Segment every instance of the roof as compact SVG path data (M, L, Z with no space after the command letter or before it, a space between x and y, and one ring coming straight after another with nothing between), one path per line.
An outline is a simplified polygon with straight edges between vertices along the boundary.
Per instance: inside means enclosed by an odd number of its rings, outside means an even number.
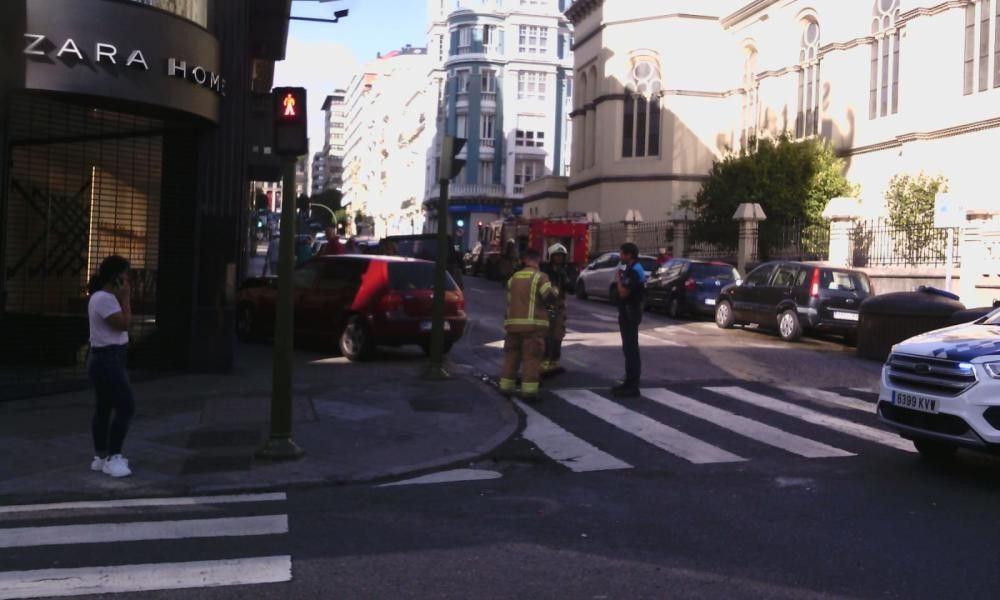
M572 23L577 24L585 17L595 10L604 3L604 0L577 0L565 11L565 15Z

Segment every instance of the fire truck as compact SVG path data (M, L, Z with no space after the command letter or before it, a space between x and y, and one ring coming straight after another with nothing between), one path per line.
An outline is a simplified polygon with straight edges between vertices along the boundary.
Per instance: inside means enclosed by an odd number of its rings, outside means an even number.
M560 243L567 248L568 254L567 260L572 282L588 261L590 248L590 238L589 225L585 217L575 215L530 219L512 217L479 226L479 254L474 259L470 269L473 274L484 274L491 280L505 281L520 267L520 257L529 247L541 253L543 261L548 259L547 251L552 244Z

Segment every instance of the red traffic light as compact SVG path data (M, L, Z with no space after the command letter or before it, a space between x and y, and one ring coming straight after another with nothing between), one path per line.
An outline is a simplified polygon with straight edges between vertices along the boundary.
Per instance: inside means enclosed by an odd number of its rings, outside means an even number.
M272 90L273 100L274 147L275 154L282 156L300 156L308 153L307 120L307 102L306 89L299 87L277 87Z
M297 106L298 102L292 92L287 93L282 101L282 105L284 109L282 113L283 117L297 117Z

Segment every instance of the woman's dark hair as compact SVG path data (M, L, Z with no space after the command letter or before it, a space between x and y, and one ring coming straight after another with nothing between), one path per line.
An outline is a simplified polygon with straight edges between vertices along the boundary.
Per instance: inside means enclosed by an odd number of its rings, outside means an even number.
M130 264L127 259L118 255L110 255L101 262L99 269L91 278L88 285L89 295L101 290L107 284L116 280L130 269Z

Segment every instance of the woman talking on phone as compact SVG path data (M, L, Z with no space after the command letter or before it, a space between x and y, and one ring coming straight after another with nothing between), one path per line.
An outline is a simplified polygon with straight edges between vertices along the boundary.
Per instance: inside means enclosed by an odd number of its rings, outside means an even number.
M127 460L122 455L122 447L134 410L134 400L126 368L127 358L128 330L131 319L130 282L128 276L130 265L126 259L115 254L103 260L97 273L91 278L89 286L90 298L88 304L90 343L89 376L95 388L96 404L92 427L95 455L90 468L117 478L131 475Z

